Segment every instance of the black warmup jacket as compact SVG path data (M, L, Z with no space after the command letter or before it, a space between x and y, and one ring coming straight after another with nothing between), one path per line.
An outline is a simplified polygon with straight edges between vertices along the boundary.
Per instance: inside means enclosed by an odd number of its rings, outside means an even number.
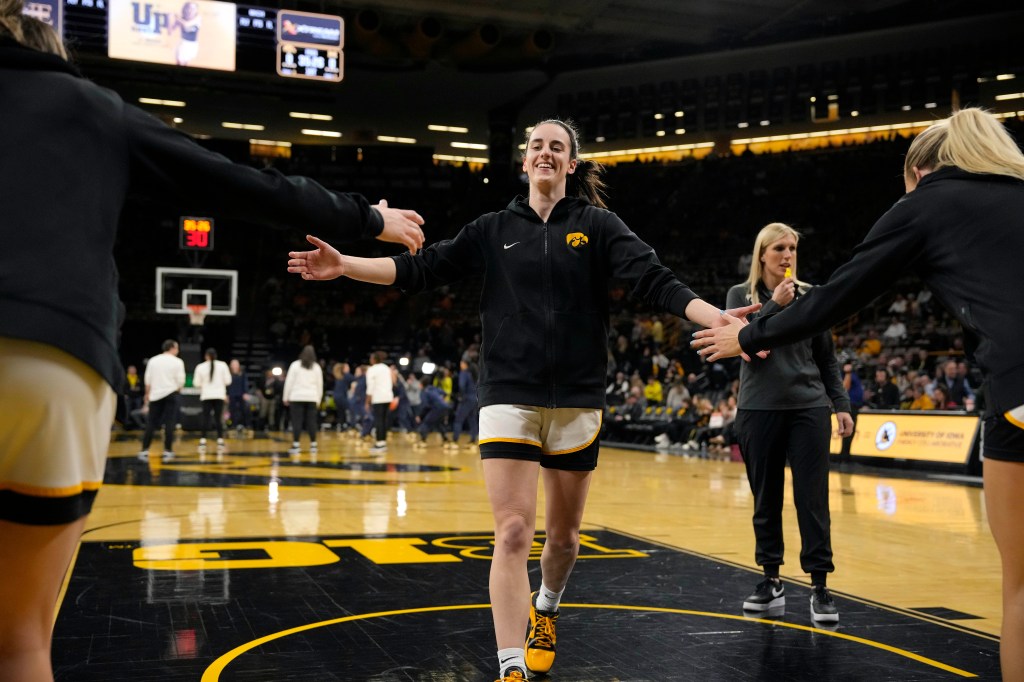
M480 307L482 327L481 372L478 388L480 405L519 404L543 407L604 408L608 349L608 288L611 277L630 283L633 295L655 307L682 317L688 303L698 297L659 262L654 250L633 233L615 214L571 197L557 202L546 224L521 196L501 212L486 214L463 228L455 238L437 243L416 254L396 255L396 284L406 291L415 292L444 285L472 275L484 275Z
M903 196L871 229L862 243L855 248L853 258L837 270L826 284L816 287L778 314L758 319L740 331L740 344L747 353L796 341L822 331L850 316L890 287L905 271L916 271L936 297L965 327L967 345L986 380L988 414L1001 414L1024 403L1024 182L1011 177L969 173L951 166L925 175L914 191Z
M58 57L25 48L9 39L0 37L0 298L0 336L35 341L57 347L91 366L117 390L124 374L116 347L119 311L118 280L112 253L121 210L129 191L185 202L190 210L205 209L216 215L258 224L326 233L343 242L380 234L383 220L362 196L331 192L310 180L237 165L220 155L206 150L191 139L80 76L74 68ZM175 247L154 244L154 250L165 251Z

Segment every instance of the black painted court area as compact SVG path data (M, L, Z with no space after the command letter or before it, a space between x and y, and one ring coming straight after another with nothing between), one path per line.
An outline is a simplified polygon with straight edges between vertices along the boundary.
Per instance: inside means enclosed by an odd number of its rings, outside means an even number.
M496 661L487 596L490 536L458 535L245 539L139 549L136 543L83 543L58 619L53 643L57 680L117 680L459 682L493 681ZM836 595L842 621L833 629L813 629L808 610L809 587L787 582L787 613L772 622L744 618L739 605L758 579L748 570L611 531L589 531L559 619L558 658L548 680L562 682L607 681L772 681L891 680L901 682L966 679L998 680L998 642L932 615L901 612ZM539 563L531 560L532 584L539 583Z

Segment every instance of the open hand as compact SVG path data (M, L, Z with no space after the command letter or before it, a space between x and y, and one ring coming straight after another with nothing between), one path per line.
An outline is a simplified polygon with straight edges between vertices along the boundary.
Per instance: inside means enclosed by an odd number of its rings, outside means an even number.
M299 274L306 280L329 280L345 275L344 260L342 254L329 244L311 235L306 236L307 241L318 248L310 251L289 251L288 272Z

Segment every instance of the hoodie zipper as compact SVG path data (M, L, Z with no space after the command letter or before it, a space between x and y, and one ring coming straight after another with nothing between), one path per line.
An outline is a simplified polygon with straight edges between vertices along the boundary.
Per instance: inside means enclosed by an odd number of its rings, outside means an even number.
M555 387L554 383L555 369L555 364L553 336L553 300L549 246L549 237L548 222L543 222L542 232L544 244L543 255L543 268L545 299L545 349L547 358L548 378L548 408L555 408Z

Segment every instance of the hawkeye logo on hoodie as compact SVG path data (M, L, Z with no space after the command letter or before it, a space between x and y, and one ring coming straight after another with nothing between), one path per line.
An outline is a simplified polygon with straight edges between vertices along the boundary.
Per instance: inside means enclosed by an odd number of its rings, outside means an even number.
M588 238L583 232L574 232L566 235L566 242L571 248L578 249L582 248L588 244Z

